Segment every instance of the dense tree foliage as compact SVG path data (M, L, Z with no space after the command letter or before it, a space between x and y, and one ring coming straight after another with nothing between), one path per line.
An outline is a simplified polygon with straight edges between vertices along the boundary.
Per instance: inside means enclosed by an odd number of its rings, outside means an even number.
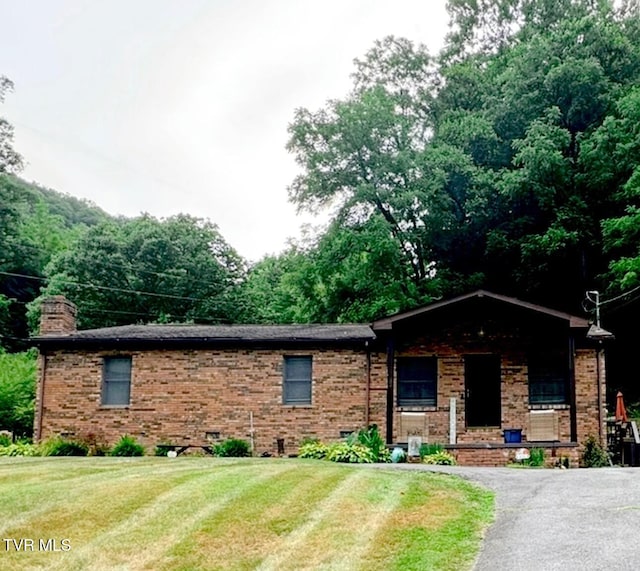
M83 233L87 225L109 218L107 214L92 204L28 183L12 175L0 174L0 346L11 349L19 349L25 346L28 333L26 318L26 305L38 295L45 276L45 268L53 256L65 249Z
M353 91L343 99L329 101L320 111L298 110L291 125L289 147L303 169L290 188L291 198L302 209L331 205L336 213L329 233L351 235L377 217L402 257L394 259L393 275L404 282L396 299L397 305L422 301L434 295L451 295L480 285L576 312L586 289L609 287L608 264L615 282L634 283L638 251L635 167L637 163L637 85L640 74L640 40L636 9L628 3L618 10L607 0L515 0L487 1L451 0L448 5L453 27L446 48L437 59L407 40L391 38L378 42L363 60L356 60ZM359 301L369 309L359 316L373 318L377 310L389 307L377 285L371 283ZM345 284L328 280L328 287L339 301ZM320 254L326 235L318 241L316 255ZM359 291L355 275L348 288ZM415 295L402 297L409 284ZM382 281L391 274L377 269Z
M45 271L49 281L42 291L42 297L53 294L64 294L79 306L79 327L88 328L137 322L204 321L238 321L244 308L240 299L239 286L244 274L244 263L210 222L182 215L160 220L144 215L137 218L106 221L90 228L65 249L52 258ZM31 306L37 314L37 301Z

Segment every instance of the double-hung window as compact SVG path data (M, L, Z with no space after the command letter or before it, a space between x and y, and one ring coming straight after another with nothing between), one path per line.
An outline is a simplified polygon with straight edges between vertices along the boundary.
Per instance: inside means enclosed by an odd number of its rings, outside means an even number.
M399 357L396 362L397 368L397 382L398 392L397 401L399 406L436 406L437 384L437 357Z
M569 372L568 357L565 352L543 351L537 351L529 355L528 364L529 404L566 404L568 400L568 384Z
M312 403L312 356L285 356L283 368L283 403L289 405L307 405Z
M130 394L132 361L130 356L119 356L117 357L105 357L103 361L102 390L102 405L106 405L121 406L130 404Z

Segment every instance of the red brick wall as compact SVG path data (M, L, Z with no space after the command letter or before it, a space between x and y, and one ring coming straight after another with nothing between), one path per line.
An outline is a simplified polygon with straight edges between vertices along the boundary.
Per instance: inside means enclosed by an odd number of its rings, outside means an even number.
M41 438L62 432L103 434L111 444L125 433L133 435L150 448L159 443L205 443L205 431L218 431L222 439L230 437L250 439L250 412L253 416L256 454L276 451L276 439L284 438L286 453L295 453L302 437L317 437L327 441L338 440L341 430L353 431L366 425L367 363L364 351L319 349L295 351L248 349L227 350L159 350L130 353L132 357L131 405L125 408L101 407L102 356L117 354L112 352L57 351L47 356L46 364ZM312 406L282 405L282 368L284 355L313 355ZM384 413L384 394L373 389L369 394L372 401L370 422L380 421L380 412Z
M497 467L504 466L511 463L516 463L516 448L501 448L473 449L467 448L453 449L447 450L456 458L457 464L465 466L478 466ZM579 447L558 448L541 446L545 454L545 467L555 467L562 463L563 458L567 458L569 462L569 467L575 468L579 467Z
M606 446L606 430L604 429L606 417L605 405L606 393L604 380L606 376L604 357L603 351L599 353L600 364L601 392L600 396L603 419L599 418L598 395L598 362L595 349L577 349L575 356L576 400L578 442L584 443L585 439L591 435L597 438L602 435L602 444Z

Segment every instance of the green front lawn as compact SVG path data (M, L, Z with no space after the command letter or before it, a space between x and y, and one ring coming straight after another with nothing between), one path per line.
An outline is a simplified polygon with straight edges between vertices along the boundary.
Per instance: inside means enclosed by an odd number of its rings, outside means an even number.
M459 479L438 474L377 469L309 460L249 459L178 458L0 458L0 569L119 570L155 570L253 569L272 570L302 569L425 570L469 569L478 550L482 534L493 515L493 495Z

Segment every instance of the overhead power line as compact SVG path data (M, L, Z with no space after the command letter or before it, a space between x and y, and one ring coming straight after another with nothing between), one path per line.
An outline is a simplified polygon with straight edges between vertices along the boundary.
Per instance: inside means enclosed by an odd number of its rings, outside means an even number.
M630 290L615 297L607 300L601 301L600 304L601 306L604 305L617 301L635 293L639 291L640 291L640 286L638 286Z
M96 285L97 284L88 284L71 280L56 280L60 283L106 291L112 291L122 293L130 293L138 295L143 295L162 298L187 301L200 302L207 301L203 298L199 298L184 296L179 296L171 294L164 294L130 289ZM10 272L0 271L0 275L4 275L10 277L14 277L37 280L38 281L47 282L51 280L48 278Z
M157 271L143 269L129 265L119 264L109 261L99 260L99 265L103 267L116 268L135 271L135 273L143 273L165 278L170 278L174 280L188 280L193 281L194 277L187 275L179 275L163 272L155 272ZM39 252L48 253L46 249L35 245L27 244L22 244L21 247L25 247ZM67 247L59 252L66 252L70 251ZM211 258L215 261L215 256Z

